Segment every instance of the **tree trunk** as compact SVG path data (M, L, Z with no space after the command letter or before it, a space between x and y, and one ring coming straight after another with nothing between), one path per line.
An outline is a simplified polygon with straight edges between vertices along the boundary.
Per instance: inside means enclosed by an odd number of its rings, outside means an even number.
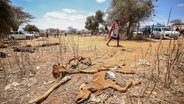
M14 26L12 27L13 31L18 31L19 26Z
M18 23L16 24L15 24L11 26L13 31L18 31L20 24Z
M9 35L10 29L11 28L7 25L0 25L0 39L2 39L6 37L7 35L8 33Z
M132 26L133 22L130 21L128 25L127 32L126 33L127 39L131 39L133 36L134 35L130 34L130 30Z

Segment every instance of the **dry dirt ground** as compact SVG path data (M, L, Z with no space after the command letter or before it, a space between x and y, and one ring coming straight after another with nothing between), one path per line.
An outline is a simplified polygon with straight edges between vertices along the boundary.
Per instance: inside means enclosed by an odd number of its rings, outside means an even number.
M184 66L183 68L184 61L183 48L184 42L183 38L176 40L164 40L154 39L143 41L120 41L121 47L116 47L116 41L112 41L109 45L111 46L106 46L106 41L105 37L96 36L88 37L69 36L59 38L49 37L49 39L40 38L31 40L18 40L13 44L7 48L0 49L0 51L8 54L8 58L0 58L0 94L0 104L25 104L41 95L49 89L57 80L52 77L52 68L54 64L58 64L65 65L68 60L76 56L90 57L92 60L92 66L79 65L75 70L84 69L93 69L98 68L101 64L111 68L115 76L112 80L121 86L124 86L126 81L135 81L140 80L141 84L131 87L124 93L115 90L110 88L107 89L93 99L89 99L83 102L83 104L156 104L184 104ZM60 86L49 95L46 100L41 103L45 104L75 104L75 99L80 87L84 83L89 83L92 79L92 74L75 74L71 75L72 79ZM46 43L54 43L59 41L60 45L38 48L34 53L20 52L13 52L12 46L24 46L29 44L33 46L37 46ZM181 59L179 63L175 62L170 69L169 81L165 79L168 71L168 63L173 61L175 59L168 60L169 51L174 47L173 43L177 46L175 49L181 51L180 59ZM118 70L122 71L127 70L133 70L136 74L124 74L115 72L114 70ZM174 58L177 55L173 55Z

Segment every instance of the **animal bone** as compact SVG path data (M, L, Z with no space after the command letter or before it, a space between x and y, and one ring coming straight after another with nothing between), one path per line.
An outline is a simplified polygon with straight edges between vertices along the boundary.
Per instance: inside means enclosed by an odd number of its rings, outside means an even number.
M104 72L99 72L94 74L93 77L93 79L90 84L86 85L87 86L82 86L76 97L76 103L78 103L83 102L83 101L88 99L92 93L93 94L96 95L102 92L104 89L111 88L115 89L119 91L124 92L132 85L132 82L127 82L125 86L126 87L121 87L116 84L112 81L110 80L106 80L105 77L106 72L102 71Z
M49 90L42 95L35 99L30 101L28 104L33 104L34 103L39 104L45 100L54 89L58 88L58 85L59 87L62 83L63 84L71 79L71 77L69 76L67 76L65 77L57 83L52 86Z

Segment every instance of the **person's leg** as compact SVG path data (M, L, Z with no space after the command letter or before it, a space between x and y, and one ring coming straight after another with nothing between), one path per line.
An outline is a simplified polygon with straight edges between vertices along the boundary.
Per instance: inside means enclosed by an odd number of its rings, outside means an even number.
M109 41L105 44L108 45L109 45L109 43L112 39L112 37L110 37Z
M117 46L119 46L119 42L120 38L118 34L117 39Z

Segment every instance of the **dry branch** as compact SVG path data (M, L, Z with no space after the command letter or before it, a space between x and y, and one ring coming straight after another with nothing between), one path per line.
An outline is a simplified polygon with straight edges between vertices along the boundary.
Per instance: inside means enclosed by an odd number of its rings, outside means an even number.
M29 102L29 104L33 104L34 103L38 104L42 102L48 97L51 92L62 84L70 80L72 78L69 76L64 77L61 81L60 81L52 86L47 92L35 99Z
M119 70L115 70L115 72L125 74L135 74L135 72L131 70L125 70L121 71Z

